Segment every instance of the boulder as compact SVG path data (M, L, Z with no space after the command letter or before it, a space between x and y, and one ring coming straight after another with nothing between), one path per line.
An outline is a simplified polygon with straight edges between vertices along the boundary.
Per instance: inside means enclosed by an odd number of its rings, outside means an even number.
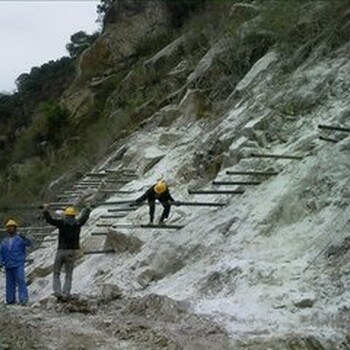
M152 119L157 120L157 125L161 127L168 127L180 116L180 112L178 106L176 105L168 105L163 108L156 113L152 117Z
M143 288L147 288L150 283L154 280L155 280L155 271L149 268L145 268L137 277L137 281Z
M301 308L309 308L313 306L316 301L316 296L313 294L305 294L299 296L295 299L294 299L293 303L296 307Z
M154 280L156 281L162 279L166 276L171 275L182 269L185 265L184 258L187 252L179 248L179 247L169 243L168 247L161 249L159 249L148 256L142 263L144 267L140 270L137 279L142 286L147 287L150 282Z
M164 134L163 132L159 139L159 145L164 146L170 146L174 144L179 140L181 139L182 135L181 133L169 132L165 132Z
M120 288L116 285L112 284L105 284L101 286L100 294L101 292L101 298L104 302L108 302L113 300L118 299L122 297L122 292Z
M115 250L115 252L121 253L128 252L133 254L139 252L144 243L138 238L132 235L127 235L125 234L112 229L109 229L106 241L106 248L111 248Z
M199 62L193 72L188 76L187 80L187 84L193 84L203 79L213 66L217 58L224 53L232 49L229 42L227 39L221 39L212 47L208 51Z
M278 61L278 55L274 52L268 52L267 54L258 60L244 77L237 85L235 90L233 93L235 94L243 91L249 88L254 82L254 81L258 81L257 77L268 69L271 65L272 64Z
M203 107L205 103L205 99L203 94L200 90L196 89L189 89L181 101L179 105L179 109L185 120L197 119L197 118L201 117L203 109Z

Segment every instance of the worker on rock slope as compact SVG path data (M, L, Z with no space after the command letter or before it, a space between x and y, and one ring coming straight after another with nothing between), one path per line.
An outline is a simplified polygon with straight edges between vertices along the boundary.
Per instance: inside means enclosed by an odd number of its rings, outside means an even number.
M79 218L76 217L78 213L74 207L69 207L64 210L64 219L56 219L51 216L48 208L48 204L43 204L43 214L46 221L50 224L58 228L59 231L58 236L58 247L54 261L53 272L53 286L54 294L58 300L66 300L70 298L72 283L74 265L77 255L77 253L80 248L80 235L81 227L85 224L89 217L91 210L90 204L87 204L87 208L84 208ZM60 274L63 265L66 273L65 278L65 282L62 290L61 285Z
M136 201L130 205L138 205L147 200L149 207L149 224L152 225L154 221L155 207L155 201L158 200L163 206L163 211L159 221L159 225L163 225L165 220L169 217L171 206L171 202L175 202L169 191L168 186L165 181L161 180L156 183L149 188L144 194L135 200Z

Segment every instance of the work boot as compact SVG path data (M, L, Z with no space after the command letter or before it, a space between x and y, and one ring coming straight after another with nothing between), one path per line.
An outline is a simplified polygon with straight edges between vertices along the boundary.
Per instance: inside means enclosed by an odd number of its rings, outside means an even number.
M63 298L62 294L58 293L53 293L54 296L58 302L61 302Z
M64 302L67 302L71 300L72 298L70 294L64 294L61 296L61 300Z

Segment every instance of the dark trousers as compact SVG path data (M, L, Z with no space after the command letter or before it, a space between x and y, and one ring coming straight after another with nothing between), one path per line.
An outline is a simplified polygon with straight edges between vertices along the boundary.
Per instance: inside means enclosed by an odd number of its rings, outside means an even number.
M12 268L6 268L6 300L7 304L12 304L16 303L16 290L18 287L18 298L20 303L24 304L28 302L28 292L25 277L25 273L24 264L20 264L22 265Z
M58 249L56 255L53 268L53 287L54 293L57 297L62 296L69 296L71 291L73 274L74 265L76 257L76 250L70 249ZM62 290L61 284L60 275L62 267L66 268L65 269L65 281Z
M161 216L160 221L161 222L168 218L170 213L171 206L169 203L165 202L161 202L161 203L163 207L163 211ZM154 220L155 208L155 200L150 200L148 201L149 207L149 211L150 221L152 224Z

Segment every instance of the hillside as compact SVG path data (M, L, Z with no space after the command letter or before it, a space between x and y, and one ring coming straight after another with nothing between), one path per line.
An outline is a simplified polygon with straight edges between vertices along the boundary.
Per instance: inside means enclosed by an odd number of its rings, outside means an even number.
M32 303L27 308L0 306L0 348L33 349L217 349L299 349L350 349L349 316L349 197L350 140L349 136L350 8L347 1L228 1L202 4L183 17L163 1L118 1L106 15L102 34L79 58L78 73L58 101L80 137L58 146L45 162L58 161L66 166L44 179L49 182L46 198L74 203L80 208L85 200L90 200L95 208L81 235L82 251L74 272L73 290L77 299L60 305L52 296L52 265L57 243L49 241L31 253L27 269ZM147 204L122 213L120 218L103 218L113 209L130 207L109 202L134 200L161 177L166 180L176 201L209 203L213 206L173 206L168 225L180 225L180 229L139 227L149 221ZM17 214L30 219L39 215L35 210ZM115 251L107 254L82 254L103 249ZM10 327L17 329L14 337L10 337ZM161 207L157 205L156 216L160 215Z

